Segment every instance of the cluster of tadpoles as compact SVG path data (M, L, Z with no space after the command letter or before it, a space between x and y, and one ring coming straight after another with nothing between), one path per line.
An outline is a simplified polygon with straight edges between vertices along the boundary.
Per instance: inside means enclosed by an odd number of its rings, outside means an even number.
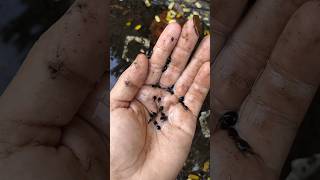
M151 123L151 121L157 130L161 130L161 127L159 123L156 118L157 118L160 113L160 121L163 122L167 121L168 120L168 116L164 113L164 107L160 105L162 99L160 98L162 97L153 96L153 100L157 105L158 108L157 112L149 112L150 118L148 122L149 123ZM174 93L174 85L164 88L165 87L161 87L159 83L151 85L152 88L159 88L165 90L171 94L172 96ZM190 110L189 109L188 106L185 105L184 100L184 96L183 96L179 98L178 99L179 103L183 106L186 111ZM166 62L162 70L162 72L165 72L171 62L170 56ZM152 53L152 49L151 51L147 52L147 56L150 57L151 57ZM172 42L175 39L171 39Z
M153 124L157 130L161 130L161 125L160 127L159 123L156 118L160 115L160 121L163 122L167 121L168 120L168 116L164 113L164 106L160 105L162 98L161 97L153 96L153 100L157 105L158 109L157 112L149 112L150 120L149 118L148 124L152 122ZM186 111L190 110L189 109L188 106L185 105L184 100L184 96L183 96L178 99L179 103L183 106ZM172 86L168 88L163 88L161 89L165 89L172 94L174 94L173 91L173 87L175 86ZM158 85L152 85L153 88L162 88Z
M255 154L252 149L248 142L241 138L238 133L236 129L234 127L238 120L238 116L237 112L234 112L230 111L232 112L227 112L219 119L220 129L226 130L228 132L228 136L232 139L234 140L236 146L239 150L240 151L244 153Z
M153 122L154 127L155 126L157 130L161 130L161 127L156 119L156 117L157 117L159 113L160 115L160 121L164 122L168 120L168 116L163 112L164 108L163 106L159 106L158 111L159 112L151 112L149 113L150 117L149 121L147 122L149 123ZM162 97L153 96L153 101L160 103L162 99L160 98Z

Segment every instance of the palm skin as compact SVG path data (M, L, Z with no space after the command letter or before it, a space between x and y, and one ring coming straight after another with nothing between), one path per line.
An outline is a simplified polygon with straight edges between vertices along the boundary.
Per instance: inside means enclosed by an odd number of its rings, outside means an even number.
M111 117L116 117L112 119L111 134L111 139L117 139L118 146L123 146L123 149L114 149L114 151L118 151L113 158L121 160L116 165L112 164L112 166L120 166L116 169L120 170L131 171L139 171L140 174L135 175L146 178L152 174L157 177L164 176L169 178L162 178L165 179L173 179L177 174L165 174L165 172L177 172L182 165L189 151L195 128L196 118L191 111L186 111L178 101L178 98L162 89L153 89L148 86L143 86L140 92L154 95L163 99L171 99L172 101L170 105L164 105L164 113L168 114L168 121L162 122L159 114L156 119L162 130L157 130L153 122L148 123L150 117L147 104L151 104L154 103L151 95L147 97L149 102L142 103L137 100L133 100L128 109L118 109L111 112ZM138 178L133 175L133 179ZM114 152L112 148L110 152Z
M210 71L209 64L209 36L204 39L195 56L205 58L194 58L190 60L197 63L190 65L184 70L181 67L181 73L177 77L173 91L168 90L173 84L167 83L166 77L172 77L173 72L169 65L168 70L163 72L152 69L154 67L159 67L152 64L160 58L162 63L160 67L164 67L167 58L159 57L157 51L161 48L162 41L166 41L170 42L171 36L182 41L179 37L180 32L179 25L175 24L170 24L163 33L154 49L153 57L149 60L143 55L139 55L133 64L124 72L111 92L110 98L111 116L110 122L111 174L111 179L151 179L156 177L156 179L175 179L183 165L189 152L196 126L196 122L199 111L209 89L209 75ZM184 27L182 31L182 35L190 30L193 23L191 19ZM184 71L192 72L195 75L186 77ZM194 33L194 42L193 48L198 36ZM179 62L183 61L187 62L187 59L179 58ZM158 78L155 78L154 72L159 72ZM172 57L179 52L173 50ZM174 41L172 47L177 49ZM152 113L158 114L153 117ZM184 102L181 97L185 97ZM155 85L160 82L159 86Z

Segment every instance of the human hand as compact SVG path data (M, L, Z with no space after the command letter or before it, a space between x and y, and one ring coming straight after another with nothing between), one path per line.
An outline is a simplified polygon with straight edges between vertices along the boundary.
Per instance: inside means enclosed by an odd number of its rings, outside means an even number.
M209 61L210 57L210 37L205 37L196 52L188 66L185 68L189 58L199 38L193 20L189 20L185 24L181 32L181 27L176 23L169 24L161 35L153 50L152 56L149 61L145 55L138 55L136 59L132 64L120 77L110 95L110 169L111 179L139 179L143 180L156 179L162 180L175 179L182 167L188 155L192 141L196 126L197 117L201 107L210 87L210 65ZM171 55L171 61L166 67L167 59Z
M104 180L108 178L107 143L107 126L108 122L106 105L108 101L105 97L107 93L107 74L103 75L107 70L107 55L108 49L106 44L107 38L107 0L77 0L64 16L43 35L34 46L15 78L0 98L0 168L1 180Z
M211 157L213 162L211 172L212 179L229 180L244 179L248 180L265 179L278 179L284 162L299 126L310 103L319 85L320 79L320 63L319 59L320 53L320 24L318 20L320 9L320 2L303 0L295 1L272 1L257 1L249 11L243 20L235 15L234 17L240 20L238 27L234 29L223 47L223 37L218 38L214 47L218 47L212 54L216 57L213 67L211 102L213 102L213 130L211 140ZM234 127L239 136L229 135L230 129L224 130L220 128L219 118L227 111L239 111L238 121ZM240 12L247 1L238 1ZM219 17L219 19L229 21L220 24L232 24L232 20ZM240 137L252 147L250 148L243 143L239 144ZM226 27L221 29L231 29Z

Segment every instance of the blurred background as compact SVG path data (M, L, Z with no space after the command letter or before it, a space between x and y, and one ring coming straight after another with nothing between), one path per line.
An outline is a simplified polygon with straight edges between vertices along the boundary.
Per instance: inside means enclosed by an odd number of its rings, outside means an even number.
M110 35L111 44L110 51L110 73L111 77L110 84L112 87L118 77L140 51L150 53L150 49L167 23L171 21L176 21L182 24L187 19L192 17L192 15L198 15L201 17L203 28L202 36L209 33L210 22L209 24L210 11L209 6L210 0L111 0L110 4L111 8L110 21ZM38 38L45 31L68 9L73 0L0 0L0 96L12 79L22 63L27 53ZM320 93L318 92L307 114L298 134L282 173L281 179L294 180L320 180L320 145L319 141L320 137ZM196 134L193 143L192 149L184 167L177 178L179 180L192 179L208 179L209 157L209 132L206 121L209 114L209 101L207 100L203 108L198 123Z

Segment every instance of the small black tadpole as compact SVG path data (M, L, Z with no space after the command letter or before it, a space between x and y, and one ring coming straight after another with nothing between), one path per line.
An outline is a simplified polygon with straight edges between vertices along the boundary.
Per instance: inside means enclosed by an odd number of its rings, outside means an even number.
M179 97L179 102L184 102L184 96L180 96L182 97Z
M156 96L153 96L153 97L154 102L157 98Z
M183 108L187 111L189 111L190 110L188 106L187 106L183 103L182 102Z
M172 94L174 94L173 90L174 86L173 84L172 86L168 87L167 90L169 92Z
M161 97L158 97L157 101L158 100L159 103L161 101Z
M152 112L153 116L153 117L157 116L157 113L156 112Z
M156 112L152 112L148 114L151 116L149 117L153 118L157 116L157 113Z
M252 154L253 154L252 148L251 147L246 141L239 137L239 138L236 139L235 142L238 149L242 152L246 152Z
M158 125L156 126L157 130L161 130L161 126Z
M232 127L236 124L238 119L238 115L237 112L235 112L231 111L226 113L219 119L220 123L220 128L223 129L227 129Z
M154 84L150 86L154 87L152 88L161 88L159 84Z
M220 128L227 131L228 135L234 142L238 150L243 153L248 153L254 155L256 155L247 141L246 141L240 137L237 131L234 127L234 126L237 122L238 118L238 114L237 112L229 111L231 112L226 112L219 120Z
M159 118L161 119L160 120L164 121L168 120L168 117L167 116L163 116Z
M164 107L162 106L160 106L159 109L160 112L163 111Z
M184 102L185 98L186 97L182 96L178 98L179 103L181 103L185 110L188 111L189 109L188 105L187 107Z
M169 57L166 62L166 64L170 64L171 62L171 58Z
M162 70L162 72L165 72L167 70L168 66L169 65L165 65Z

